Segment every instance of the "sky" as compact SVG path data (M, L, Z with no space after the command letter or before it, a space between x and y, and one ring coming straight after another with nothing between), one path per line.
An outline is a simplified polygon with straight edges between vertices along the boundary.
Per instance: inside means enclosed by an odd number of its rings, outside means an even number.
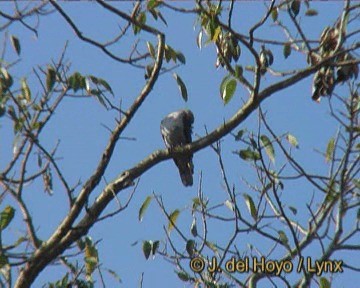
M223 203L226 199L216 154L209 148L205 148L194 155L194 187L183 188L176 167L171 160L162 162L141 177L136 191L128 208L118 215L99 223L91 229L89 234L94 241L100 241L98 247L103 266L114 270L122 279L121 287L137 287L143 272L143 287L191 287L180 280L174 272L175 268L158 255L153 259L145 260L141 248L142 240L166 240L164 229L168 223L155 201L151 203L142 222L138 222L138 211L145 198L153 193L161 195L167 211L180 210L179 226L190 235L189 229L192 219L189 207L192 198L196 197L201 173L204 194L211 204ZM137 140L120 140L102 182L93 193L92 199L99 195L106 182L114 180L122 171L133 166L154 151L164 147L159 130L160 121L167 113L184 108L191 109L195 116L194 139L217 127L237 111L249 94L239 86L233 99L228 105L224 105L219 93L219 86L226 72L215 68L215 48L211 45L199 49L196 44L198 28L194 28L195 20L193 15L179 15L164 9L164 13L168 26L157 24L166 34L167 43L186 56L186 64L175 70L187 85L189 99L186 104L181 97L171 72L161 75L154 88L123 136L132 137ZM143 71L123 65L110 59L98 49L78 39L70 28L56 12L41 18L37 37L17 23L9 27L7 33L2 33L2 42L7 35L14 35L20 39L22 50L19 63L10 70L15 75L27 76L34 94L40 89L32 71L33 66L44 66L52 60L57 60L68 40L68 46L65 57L71 64L71 71L98 76L107 80L114 92L114 101L122 101L122 107L128 107L138 94L144 83ZM57 155L59 164L69 182L74 185L79 181L83 184L94 170L109 137L109 131L103 126L114 127L116 114L105 110L95 99L71 97L65 100L56 112L51 122L44 130L40 139L49 150L59 144ZM300 147L294 154L306 168L315 173L327 173L324 156L314 150L324 151L330 137L334 136L338 126L330 116L327 99L318 104L311 101L311 76L294 86L272 96L263 105L268 121L278 134L289 132L297 137ZM42 239L48 238L66 214L67 205L63 189L59 183L54 182L54 195L48 196L43 192L41 183L35 183L24 196L29 205L38 232ZM85 34L103 41L117 34L123 22L91 2L69 3L60 4ZM223 159L232 182L241 193L253 193L241 179L255 180L255 174L251 167L232 152L244 148L229 135L222 142ZM332 23L342 5L341 0L323 3L315 2L310 5L319 10L319 17L305 18L304 29L313 40L319 38L324 23ZM306 204L314 191L312 187L302 182L288 183L282 199L290 206L295 206L299 209L298 221L306 221ZM265 10L262 1L246 1L236 3L234 23L243 32L260 18ZM14 132L9 121L3 117L0 121L0 169L12 156ZM293 54L285 61L279 48L274 52L276 69L284 70L304 64L304 55ZM40 287L45 283L59 279L65 272L60 266L45 268L33 286ZM231 233L231 227L215 221L209 234L218 243L225 243ZM283 39L283 34L272 24L255 35L276 39ZM257 130L258 113L254 113L236 129ZM360 280L359 274L351 273L341 278L341 285L345 287ZM114 47L116 53L126 53L133 37L125 37L121 44ZM131 11L131 3L111 2L114 6L125 11ZM10 46L6 48L6 59L14 61L18 58ZM124 203L132 190L128 189L119 194L119 202ZM244 51L239 60L244 66L250 63L250 57ZM5 237L16 238L20 232L14 228L9 230ZM141 31L141 45L154 40ZM117 287L115 280L105 274L108 287ZM262 88L277 79L266 75ZM12 3L1 3L0 8L10 12ZM103 213L109 213L118 207L115 201ZM246 237L243 242L237 243L240 249L247 249ZM178 1L174 4L191 7L191 2ZM1 203L0 209L13 202L8 198L5 203ZM15 220L21 223L20 211L17 211ZM172 232L172 237L179 243L177 234ZM281 159L274 165L281 168Z

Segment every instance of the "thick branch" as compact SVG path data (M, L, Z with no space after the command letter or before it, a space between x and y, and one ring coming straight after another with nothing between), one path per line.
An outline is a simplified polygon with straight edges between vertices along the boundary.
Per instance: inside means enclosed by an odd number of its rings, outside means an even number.
M150 93L157 80L162 64L165 42L165 36L159 32L158 36L158 49L157 58L149 80L144 87L132 105L127 111L111 135L110 139L97 168L94 173L85 184L70 211L58 228L54 233L34 254L20 274L14 287L29 287L42 269L59 255L71 244L73 239L78 239L82 235L92 226L85 223L85 225L80 224L76 227L86 227L81 229L75 229L71 230L71 227L83 208L88 198L89 194L93 191L100 181L107 167L120 135L128 125L135 114L146 98ZM95 214L96 218L93 217L92 210L87 215L91 220L92 225L100 213ZM103 211L109 201L107 201L100 211ZM76 238L72 236L69 243L69 235L75 235ZM114 197L111 191L111 197Z

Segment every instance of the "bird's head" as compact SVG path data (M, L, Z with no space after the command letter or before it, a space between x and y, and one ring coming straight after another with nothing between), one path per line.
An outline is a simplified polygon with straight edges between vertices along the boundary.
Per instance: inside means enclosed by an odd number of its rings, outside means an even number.
M186 109L184 111L184 122L186 122L190 127L194 122L194 116L192 112L190 111L192 110Z

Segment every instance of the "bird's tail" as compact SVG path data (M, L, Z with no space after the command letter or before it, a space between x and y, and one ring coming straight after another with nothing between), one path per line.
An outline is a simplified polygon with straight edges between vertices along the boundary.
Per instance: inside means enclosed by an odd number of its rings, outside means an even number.
M187 187L188 186L192 186L193 184L193 169L192 155L187 157L182 156L181 159L174 159L175 163L177 166L179 170L179 172L183 185Z

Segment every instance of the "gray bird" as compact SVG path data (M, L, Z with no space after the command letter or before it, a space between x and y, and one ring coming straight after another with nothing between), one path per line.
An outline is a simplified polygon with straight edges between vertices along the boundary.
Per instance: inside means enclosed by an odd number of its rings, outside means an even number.
M181 110L168 114L161 122L160 128L163 139L167 148L171 148L188 144L192 142L192 125L194 121L194 115L190 110L186 109L185 110ZM193 186L193 164L192 159L194 155L190 154L189 155L185 155L174 157L174 161L179 170L180 177L184 186Z

